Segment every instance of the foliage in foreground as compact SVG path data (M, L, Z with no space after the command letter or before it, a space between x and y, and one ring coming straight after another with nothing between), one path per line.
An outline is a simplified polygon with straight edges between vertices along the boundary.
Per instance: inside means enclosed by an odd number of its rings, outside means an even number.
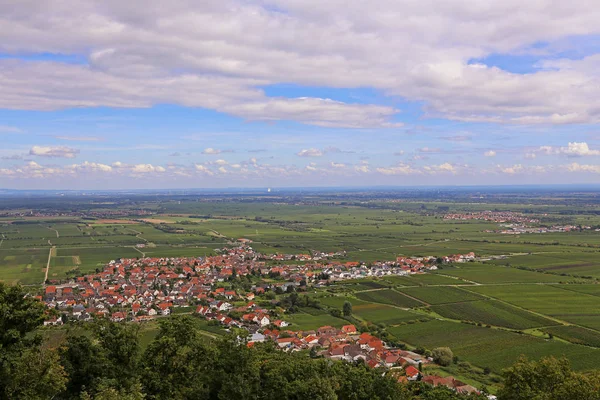
M83 399L87 400L196 399L326 399L447 400L484 398L480 396L461 396L444 387L433 388L418 382L403 386L390 376L361 364L355 365L323 359L314 359L305 354L285 354L270 344L262 344L249 348L232 337L210 342L201 334L194 318L182 316L161 320L159 334L143 353L140 348L137 325L100 322L94 325L92 334L70 334L58 349L47 349L33 333L43 320L43 307L25 295L22 288L6 286L0 283L0 399ZM506 373L506 385L501 394L501 399L515 400L528 399L550 400L562 398L579 399L598 399L599 375L585 376L572 372L565 361L550 359L537 363L521 360Z

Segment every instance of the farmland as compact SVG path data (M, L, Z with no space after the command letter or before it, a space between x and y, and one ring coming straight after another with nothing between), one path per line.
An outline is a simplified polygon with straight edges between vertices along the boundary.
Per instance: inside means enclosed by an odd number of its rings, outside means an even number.
M480 300L483 298L476 294L468 292L459 288L453 287L420 287L416 288L408 287L399 289L400 292L416 298L421 301L428 304L439 304L463 302Z
M452 304L447 304L432 306L431 309L442 316L450 319L470 321L518 330L551 325L556 325L555 321L551 320L503 303L491 300L476 301Z
M443 201L430 195L407 192L405 197L395 198L393 194L294 194L263 197L250 195L228 196L223 194L178 196L102 196L83 198L0 200L0 211L6 212L0 219L0 280L28 285L35 291L42 283L50 254L48 280L58 281L100 269L112 259L143 257L202 257L215 254L215 249L234 245L240 238L249 239L254 250L266 253L310 254L314 251L330 252L343 251L346 256L335 258L335 262L355 261L367 265L376 261L392 261L399 257L445 256L475 252L477 261L439 264L439 270L405 276L385 275L333 282L305 292L320 303L322 308L302 308L286 317L292 328L311 330L323 325L341 326L349 320L330 315L341 311L346 300L352 304L352 321L358 325L373 324L413 347L449 346L462 360L497 371L510 364L522 353L537 358L547 355L566 355L578 369L597 368L599 358L588 346L598 346L600 334L600 231L600 203L591 195L580 194L560 197L490 194L473 203L470 196L448 193ZM525 213L547 224L587 224L595 229L564 233L504 235L498 232L499 224L487 221L443 219L446 212L505 210ZM56 209L56 215L33 216L32 212ZM268 265L279 265L282 261L270 261Z
M584 347L500 330L444 321L430 321L393 327L388 330L399 339L416 346L424 346L428 348L433 348L451 343L452 350L459 358L467 360L481 367L487 366L497 372L509 366L522 354L535 359L550 354L558 356L564 355L570 359L574 368L583 370L594 368L600 368L600 351Z
M404 307L408 308L421 306L423 303L406 296L394 290L386 289L382 290L375 290L364 292L360 292L356 294L358 298L367 302L371 302L388 304L400 307Z

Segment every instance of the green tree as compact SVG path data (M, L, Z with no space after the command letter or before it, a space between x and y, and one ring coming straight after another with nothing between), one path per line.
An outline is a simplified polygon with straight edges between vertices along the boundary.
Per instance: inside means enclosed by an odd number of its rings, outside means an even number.
M44 321L44 307L42 303L28 295L21 286L9 286L0 282L0 399L44 399L51 398L64 389L67 376L59 362L55 351L47 349L41 346L41 338L33 333Z
M589 374L576 373L571 368L569 362L566 358L557 359L553 357L543 358L538 362L529 360L522 356L513 366L503 371L504 385L497 395L503 400L560 400L564 399L575 400L600 400L600 375L597 371Z
M343 315L347 317L352 315L352 305L349 301L345 301L343 305Z
M432 350L432 356L435 362L440 365L444 366L448 366L452 364L454 355L450 348L446 347L439 347Z

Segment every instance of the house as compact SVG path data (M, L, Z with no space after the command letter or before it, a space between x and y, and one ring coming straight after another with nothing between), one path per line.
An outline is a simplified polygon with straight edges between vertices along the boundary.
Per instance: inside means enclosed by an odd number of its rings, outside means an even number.
M409 366L405 368L405 373L409 381L416 381L418 378L420 374L419 370L411 365L409 365Z
M355 326L353 325L344 325L341 329L343 333L350 335L356 334L357 332L357 330Z
M337 329L331 326L323 326L317 329L317 336L333 336L337 334Z
M280 328L289 326L289 323L285 322L287 321L279 320L275 320L273 324L278 327Z

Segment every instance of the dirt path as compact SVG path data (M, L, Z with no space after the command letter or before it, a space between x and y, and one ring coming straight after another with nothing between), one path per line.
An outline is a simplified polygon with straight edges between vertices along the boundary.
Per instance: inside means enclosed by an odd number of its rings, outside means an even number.
M146 242L148 242L148 240L142 237L141 238L142 232L140 232L130 228L127 228L125 229L133 232L136 233L136 238L138 238L145 241Z
M49 271L51 259L54 254L55 256L56 251L56 247L54 246L50 248L50 249L45 272L45 277L43 283L44 287L48 278Z
M142 254L142 258L145 258L145 253L139 250L137 247L133 246L132 247L132 248Z
M0 243L0 247L2 246L3 242L5 239L5 238L4 234L1 234Z
M46 228L53 231L56 233L56 237L59 238L60 236L58 230L48 227Z

